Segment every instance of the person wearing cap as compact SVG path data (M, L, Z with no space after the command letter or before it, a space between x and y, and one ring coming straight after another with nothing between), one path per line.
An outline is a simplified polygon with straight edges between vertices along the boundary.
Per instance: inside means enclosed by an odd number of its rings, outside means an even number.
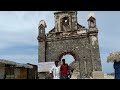
M50 74L53 80L54 79L60 79L60 70L59 61L55 61L55 66L54 64L50 70Z

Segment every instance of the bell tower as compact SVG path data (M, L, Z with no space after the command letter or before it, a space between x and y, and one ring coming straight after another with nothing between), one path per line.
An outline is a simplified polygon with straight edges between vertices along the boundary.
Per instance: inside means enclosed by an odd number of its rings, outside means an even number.
M58 11L54 13L55 21L55 32L67 32L77 30L77 11Z
M88 16L88 31L89 37L91 48L91 55L93 66L93 71L100 71L102 70L101 66L102 67L101 63L100 54L99 48L98 35L98 29L96 25L96 18L94 13L90 13Z

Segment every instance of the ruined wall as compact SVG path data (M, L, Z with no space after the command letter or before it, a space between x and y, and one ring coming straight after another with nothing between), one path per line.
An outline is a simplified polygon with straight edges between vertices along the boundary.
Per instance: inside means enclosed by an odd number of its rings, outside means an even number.
M39 72L38 75L39 78L37 79L52 79L49 73L50 72Z
M92 33L94 35L90 36L91 52L91 56L94 68L92 69L95 71L102 71L102 67L100 57L99 44L97 34L96 32Z
M88 28L85 27L77 23L77 12L75 11L59 11L61 12L57 12L53 15L55 15L55 26L52 30L51 29L47 35L44 34L46 33L42 33L43 37L46 36L45 41L44 39L38 39L39 43L39 50L38 56L39 54L38 62L49 62L57 60L60 60L63 55L70 54L74 57L76 61L74 62L73 66L75 71L80 73L81 78L84 77L91 77L93 71L102 71L100 56L99 50L98 37L97 38L98 31L96 25L96 19L94 15L92 13L88 19ZM44 28L43 32L45 30Z
M39 42L38 53L38 62L45 62L45 42Z
M89 76L90 74L91 76L92 70L92 63L90 55L91 55L90 52L91 54L90 49L91 51L90 47L89 42L87 37L83 38L79 39L81 38L74 39L63 40L57 41L47 42L47 46L46 51L47 49L46 56L46 60L48 61L52 61L59 60L61 56L61 55L69 53L73 55L73 56L76 60L77 61L75 62L80 61L80 67L81 75L86 74ZM75 70L78 71L79 71L79 63L76 63L74 67Z

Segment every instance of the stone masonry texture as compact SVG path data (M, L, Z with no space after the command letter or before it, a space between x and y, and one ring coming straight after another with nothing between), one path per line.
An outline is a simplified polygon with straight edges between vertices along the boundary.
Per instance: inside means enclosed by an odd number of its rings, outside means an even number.
M61 60L62 56L68 54L72 55L75 59L75 61L72 65L75 71L80 72L81 79L83 76L88 78L91 77L92 77L92 72L95 71L102 71L101 67L101 62L99 49L98 36L98 31L97 27L95 27L89 28L91 27L87 28L77 23L77 12L75 11L60 11L54 13L55 19L55 27L46 34L44 33L41 33L37 36L44 36L42 37L46 39L38 38L38 45L39 43L38 50L38 62L49 62L57 60ZM91 19L87 22L92 23L90 20L94 20L94 18L95 17L91 17L92 19ZM39 29L44 31L45 33L45 28L41 29ZM93 23L92 25L94 25Z

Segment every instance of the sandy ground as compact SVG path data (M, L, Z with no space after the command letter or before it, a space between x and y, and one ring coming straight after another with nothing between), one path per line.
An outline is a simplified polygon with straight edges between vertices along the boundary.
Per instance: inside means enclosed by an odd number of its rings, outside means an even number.
M104 79L114 79L114 76L110 75L104 74Z
M102 79L114 79L114 76L110 75L104 74L104 78ZM76 75L72 75L71 79L77 79L77 75L76 77L77 73ZM90 78L88 79L93 79L94 78ZM85 78L87 79L89 78Z

